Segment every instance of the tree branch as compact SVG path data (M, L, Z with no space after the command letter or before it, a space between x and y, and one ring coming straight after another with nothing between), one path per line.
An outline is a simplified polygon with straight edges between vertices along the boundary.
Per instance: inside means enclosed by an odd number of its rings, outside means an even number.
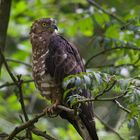
M108 82L106 88L102 91L103 92L95 96L95 100L99 98L101 96L107 92L112 89L116 82L115 80L109 88L108 89L109 84Z
M120 104L117 100L113 100L114 103L120 108L124 111L128 113L130 113L132 112Z
M6 82L5 84L1 85L0 84L0 88L2 88L12 86L16 86L18 84L12 83L14 82L10 83ZM23 80L22 83L23 84L34 82L34 80Z
M2 52L4 51L6 42L6 37L8 25L9 20L10 10L12 0L0 0L0 27L1 25L0 30L0 48ZM0 58L0 71L1 69L1 68L3 61L1 58L1 55Z
M107 10L103 9L99 4L92 0L87 0L87 2L97 8L103 12L107 14L121 23L121 24L125 24L125 23L123 20L122 21L120 17L113 13L111 13Z
M30 68L32 68L32 66L30 64L17 60L9 58L5 58L7 59L5 60L10 62L22 64Z
M17 81L15 77L10 70L10 69L6 61L1 49L0 48L0 53L1 59L3 62L7 71L11 78L14 82L16 85L17 83Z
M109 98L97 98L99 97L91 98L85 98L77 101L76 104L89 102L98 101L112 101L116 103L119 108L128 113L131 113L131 111L121 105L120 104L117 100L116 102L116 100L121 98L126 95L128 91L125 92L117 96ZM99 93L99 95L100 95L100 94ZM102 94L101 93L101 95L102 95Z
M35 119L29 120L25 109L25 107L23 97L22 84L21 75L18 75L17 78L14 76L10 70L10 69L3 54L1 50L0 51L0 55L2 59L7 71L14 83L11 84L14 85L12 84L16 85L19 90L20 99L19 99L21 106L26 122L23 124L15 128L8 137L7 140L13 140L13 139L17 134L23 130L27 129L26 133L27 132L29 131L30 136L29 134L28 137L28 138L32 139L31 135L30 130L29 128L34 125L34 122L35 124L38 120L40 118L44 116L45 116L46 113L44 112L41 113L34 118ZM74 110L67 108L63 106L59 105L58 108L58 109L63 110L70 112L72 112L72 114ZM39 131L34 131L34 133L37 133L38 132L38 135L41 135L41 133L43 137L43 134L40 132ZM54 139L52 138L52 140L56 140Z
M24 116L25 120L28 121L29 120L26 112L23 98L22 88L22 84L21 75L17 76L17 78L13 75L9 67L3 54L1 50L0 51L0 55L2 59L8 73L15 84L19 90L20 99L19 99L21 106ZM32 140L32 137L30 131L27 131L27 137L31 140Z
M24 115L25 121L28 121L29 120L28 117L27 113L26 113L24 101L23 97L22 84L21 75L18 75L17 78L18 78L18 82L19 94L20 96L19 101L21 105L22 110Z
M23 113L26 123L29 119L25 109L24 99L23 96L22 83L21 75L17 75L18 82L19 96L19 102L20 102ZM28 129L27 128L26 133L27 138L30 138L28 139L32 140L32 135L30 130Z
M25 129L34 125L39 119L40 118L46 115L45 114L43 111L42 113L41 113L31 120L28 121L19 126L16 127L11 133L8 137L7 140L13 140L14 137L20 132Z
M52 137L47 134L45 133L47 132L43 132L37 129L38 128L34 128L31 130L35 135L40 136L46 138L48 140L58 140Z
M11 133L8 137L7 140L13 140L14 137L20 132L26 129L26 128L30 128L32 131L32 126L37 122L38 122L39 119L44 116L47 115L46 112L43 112L37 115L35 116L37 117L32 118L34 119L29 120L21 125L16 127ZM58 105L57 108L58 109L66 111L70 113L74 113L74 110L61 105ZM38 132L33 129L33 133L37 133L35 134L39 133L37 134L43 136L44 134L41 135L41 132ZM52 140L55 140L53 137ZM51 137L50 135L49 137ZM49 140L51 140L50 138Z
M25 109L23 99L22 90L21 86L22 82L20 78L21 78L21 76L17 76L17 80L15 77L10 70L10 69L7 63L3 54L1 50L0 49L0 54L4 64L8 73L16 86L18 87L20 95L20 100L18 101L20 101L24 116L25 116L25 120L28 121L28 119Z
M96 118L107 128L115 134L121 139L119 140L124 140L124 138L122 138L120 134L117 132L110 126L106 123L95 113L94 113Z
M85 65L85 67L87 67L91 60L98 56L99 56L108 52L110 52L116 50L124 49L129 50L140 51L140 48L136 47L131 47L133 48L129 47L119 46L121 47L116 47L108 49L107 49L96 54L90 57L87 61Z
M136 68L140 67L140 65L136 65L131 63L125 63L127 64L123 64L117 65L115 66L114 64L110 64L104 65L94 66L94 68L98 68L111 67L118 68L123 67L127 67L131 66L135 68Z
M35 134L39 136L41 136L49 140L56 140L56 139L52 137L47 134L45 133L47 132L43 132L34 127L34 124L42 117L46 115L46 112L43 112L37 115L32 119L19 126L14 129L8 137L7 140L11 140L20 132L26 129L27 128L28 128ZM104 125L114 133L122 140L124 140L116 131L104 122L95 114L96 117L98 117L96 118L100 120L103 125ZM66 111L70 113L74 114L74 109L71 109L61 105L58 105L57 108L58 109Z
M125 66L131 66L135 68L136 68L140 67L140 65L135 65L139 62L140 58L140 54L139 56L133 63L129 63L117 65L115 67L114 63L112 64L108 64L104 65L96 66L93 68L98 68L111 67L119 68L120 67L125 67L123 66L127 67Z
M79 99L77 103L91 102L94 101L111 101L116 100L120 98L121 98L127 94L127 91L125 92L124 93L114 97L106 98L88 98L80 100Z

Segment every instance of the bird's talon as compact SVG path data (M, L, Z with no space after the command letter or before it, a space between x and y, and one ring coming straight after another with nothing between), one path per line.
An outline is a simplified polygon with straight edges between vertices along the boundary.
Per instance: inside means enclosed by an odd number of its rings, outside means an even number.
M58 104L59 103L56 103L54 104L50 107L45 108L43 111L45 113L50 116L54 114L55 114Z

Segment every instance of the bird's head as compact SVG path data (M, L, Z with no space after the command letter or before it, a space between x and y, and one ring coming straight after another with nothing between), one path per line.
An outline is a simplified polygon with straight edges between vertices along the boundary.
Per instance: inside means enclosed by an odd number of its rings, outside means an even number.
M55 20L51 18L43 18L36 20L33 24L31 28L31 32L38 33L47 32L48 34L52 34L55 30L56 29L57 31L57 27L55 23Z

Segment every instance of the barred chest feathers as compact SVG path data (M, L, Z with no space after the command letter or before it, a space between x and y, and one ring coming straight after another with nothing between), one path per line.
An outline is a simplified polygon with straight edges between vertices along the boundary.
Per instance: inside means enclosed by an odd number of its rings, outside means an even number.
M33 32L31 35L31 42L34 47L32 48L33 54L32 60L33 64L32 66L33 68L33 75L35 82L36 87L41 91L42 96L44 96L48 99L49 99L53 98L51 97L53 93L54 92L58 92L55 87L57 87L57 85L56 85L54 80L53 79L47 71L47 67L45 63L46 58L49 54L49 50L47 44L49 44L46 39L45 39L41 36L35 35ZM55 91L53 90L55 89Z

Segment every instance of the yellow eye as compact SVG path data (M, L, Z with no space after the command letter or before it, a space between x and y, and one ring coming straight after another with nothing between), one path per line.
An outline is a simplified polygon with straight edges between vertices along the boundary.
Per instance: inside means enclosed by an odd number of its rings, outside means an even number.
M43 28L44 27L48 25L46 23L42 23Z

